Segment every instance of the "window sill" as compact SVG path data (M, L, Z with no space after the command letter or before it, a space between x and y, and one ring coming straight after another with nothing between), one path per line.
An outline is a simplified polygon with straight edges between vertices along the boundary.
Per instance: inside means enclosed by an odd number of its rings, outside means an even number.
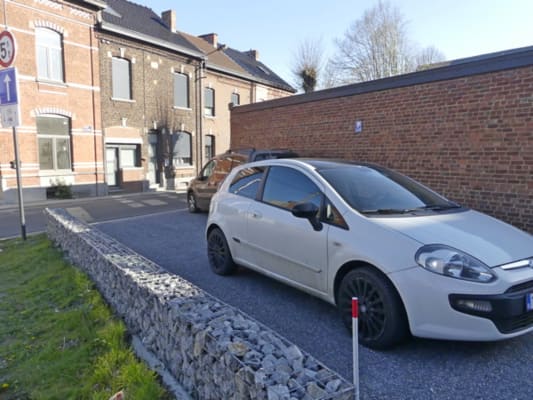
M75 173L70 169L64 169L50 170L46 169L48 170L39 170L38 175L41 177L55 176L60 175L64 176L68 175L72 175Z
M113 96L111 99L112 101L128 103L136 103L136 101L132 99L113 98Z
M36 81L37 81L38 84L43 84L57 87L66 88L69 86L63 81L59 80L55 80L43 78L39 78L39 76Z
M214 119L212 120L216 119L216 116L212 116L204 115L204 118L209 119Z
M121 170L143 170L143 167L139 166L123 166L125 167L120 167Z
M176 110L191 111L192 111L192 108L187 107L183 107L173 106L173 109Z
M174 170L182 170L193 169L194 167L194 165L177 165L179 166L174 166Z

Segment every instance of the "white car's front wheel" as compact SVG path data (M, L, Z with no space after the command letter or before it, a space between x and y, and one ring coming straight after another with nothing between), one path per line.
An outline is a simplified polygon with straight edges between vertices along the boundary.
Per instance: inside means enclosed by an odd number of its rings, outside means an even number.
M359 314L358 318L359 338L360 343L368 348L381 349L388 348L402 342L409 334L406 314L401 299L391 282L378 271L368 265L348 272L344 277L339 287L337 297L337 303L344 323L350 330L352 326L352 298L357 296L359 305Z

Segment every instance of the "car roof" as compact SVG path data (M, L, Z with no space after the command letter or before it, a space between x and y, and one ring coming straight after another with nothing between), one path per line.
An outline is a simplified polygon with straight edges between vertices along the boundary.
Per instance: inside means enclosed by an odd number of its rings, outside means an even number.
M286 164L305 166L311 169L317 170L321 170L339 168L349 166L361 166L373 168L379 168L378 165L366 162L361 162L349 160L337 159L315 158L297 158L293 159L271 159L257 162L253 164L270 165L288 165Z

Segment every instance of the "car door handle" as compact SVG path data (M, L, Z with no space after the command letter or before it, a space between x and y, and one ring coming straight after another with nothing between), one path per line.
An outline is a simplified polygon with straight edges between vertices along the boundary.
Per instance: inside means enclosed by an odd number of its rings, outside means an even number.
M262 214L260 212L256 211L252 211L251 213L253 218L259 219L262 218Z

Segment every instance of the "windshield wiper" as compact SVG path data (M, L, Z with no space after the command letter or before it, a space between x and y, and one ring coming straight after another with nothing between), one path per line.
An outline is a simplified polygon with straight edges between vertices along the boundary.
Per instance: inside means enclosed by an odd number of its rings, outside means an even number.
M456 204L450 204L448 205L428 205L414 208L404 209L395 209L391 208L385 209L376 209L362 210L361 213L366 214L378 214L382 215L391 214L404 214L419 211L429 210L434 211L441 211L450 209L461 208L461 206Z
M403 214L407 212L409 212L409 210L403 209L372 209L370 210L362 210L361 213L366 214Z
M440 211L452 209L461 208L461 206L457 204L449 204L447 205L429 205L408 209L404 210L405 213L423 210Z

